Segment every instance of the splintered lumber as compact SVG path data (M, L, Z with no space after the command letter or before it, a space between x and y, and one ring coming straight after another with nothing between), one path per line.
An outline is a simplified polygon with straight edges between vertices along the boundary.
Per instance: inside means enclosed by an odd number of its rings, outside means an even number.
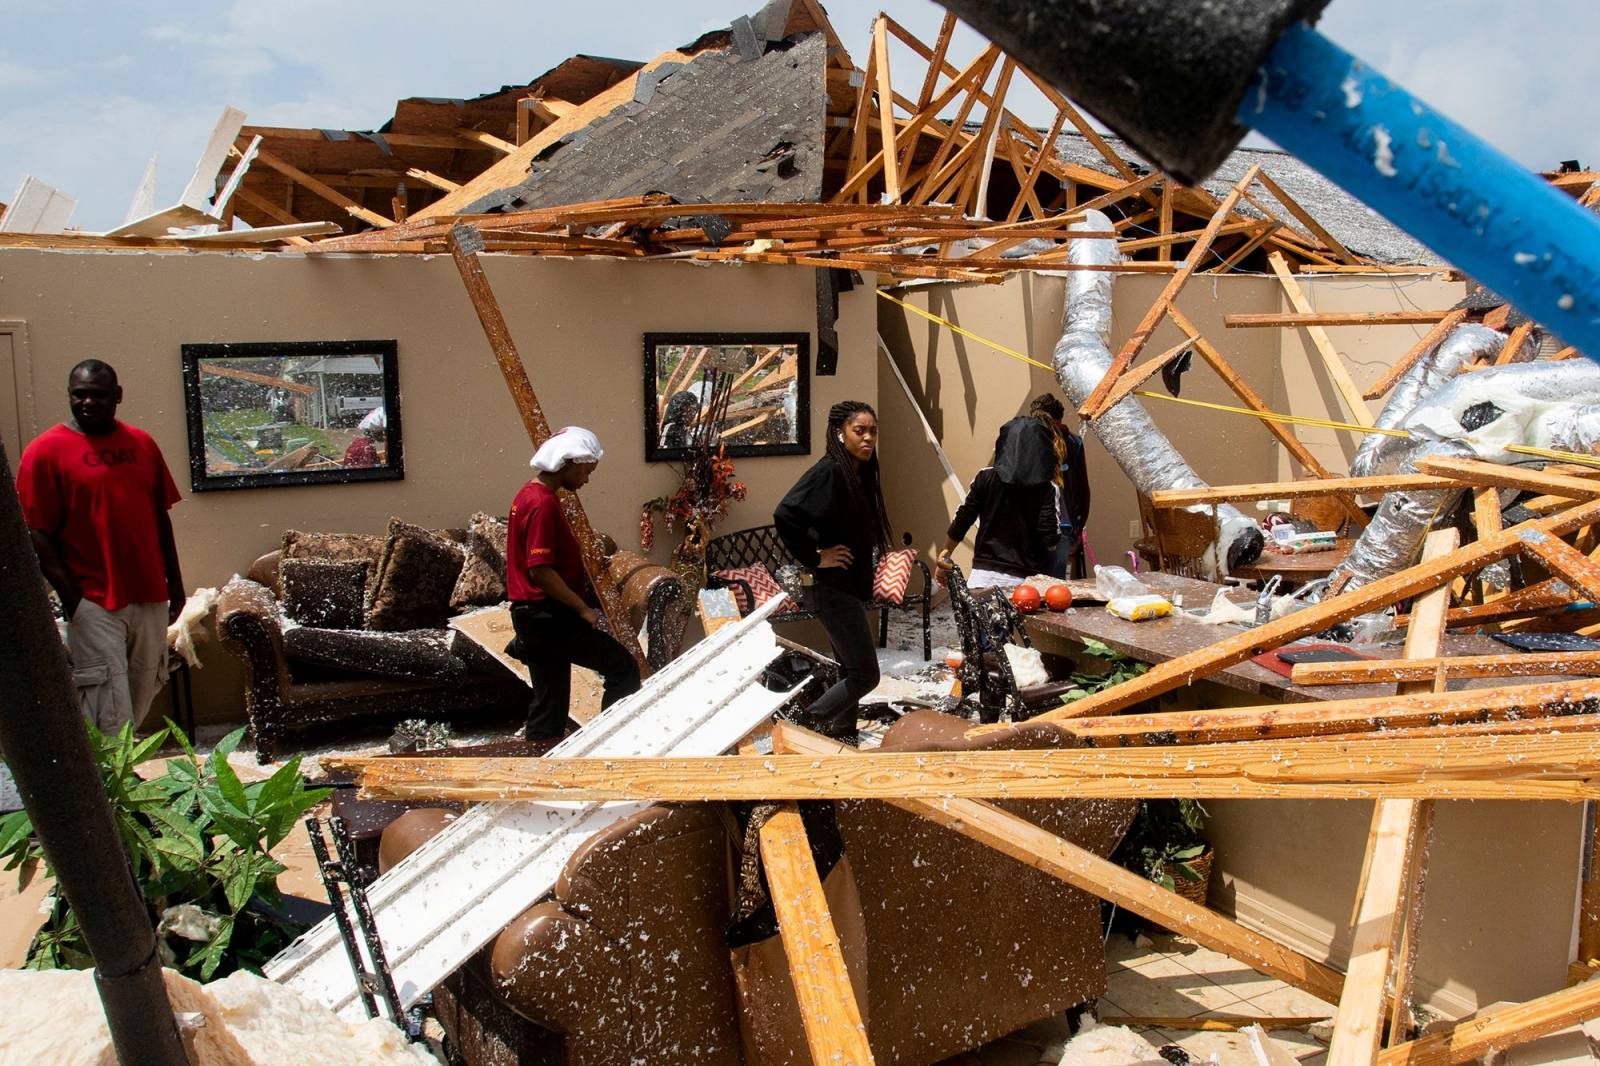
M1363 427L1370 427L1373 423L1372 416L1342 359L1320 324L1308 323L1303 328L1322 360L1325 368L1355 421ZM1267 259L1295 311L1305 315L1315 313L1303 289L1293 276L1282 254L1274 251Z
M1292 328L1310 325L1327 326L1349 326L1395 324L1429 324L1438 322L1451 312L1419 310L1411 311L1332 312L1322 313L1236 313L1223 316L1226 328Z
M1517 653L1449 658L1374 660L1362 662L1303 663L1294 666L1291 679L1295 685L1335 685L1432 681L1437 675L1449 680L1490 677L1547 676L1558 675L1591 676L1600 675L1600 652Z
M1297 1016L1283 1017L1228 1015L1210 1015L1191 1017L1163 1016L1126 1016L1103 1014L1099 1018L1100 1025L1136 1028L1161 1028L1172 1031L1235 1032L1257 1026L1265 1030L1283 1030L1307 1027L1328 1022L1327 1016Z
M1522 538L1529 552L1537 557L1554 574L1588 598L1591 603L1600 603L1600 566L1586 555L1562 541L1537 530L1523 532Z
M1320 240L1330 250L1347 264L1357 264L1361 260L1339 242L1316 218L1280 187L1267 171L1263 170L1258 174L1257 179L1264 188L1298 221Z
M1151 503L1158 508L1183 508L1199 505L1236 501L1300 499L1342 494L1381 494L1394 491L1441 490L1463 488L1463 483L1453 478L1418 474L1312 479L1284 482L1231 485L1192 489L1158 490L1150 494Z
M922 800L891 800L893 804L995 849L1016 860L1190 938L1249 967L1327 1001L1337 1001L1343 978L1335 971L1166 888L1047 831L1025 819L978 799ZM781 754L845 754L839 744L785 722L773 728L773 752Z
M813 1063L871 1064L874 1060L867 1041L866 1031L800 814L792 804L785 804L759 830L760 852Z
M1536 325L1530 320L1516 327L1503 345L1501 351L1495 358L1492 365L1501 366L1513 363L1534 329Z
M1234 740L1271 739L1363 732L1440 723L1484 721L1499 718L1534 717L1600 713L1600 680L1576 679L1443 693L1424 692L1404 695L1247 707L1074 718L1052 722L1055 727L1095 747L1113 747L1211 743ZM1340 667L1363 664L1338 663Z
M1369 843L1371 866L1361 888L1361 905L1352 935L1351 959L1339 1003L1327 1061L1332 1066L1364 1066L1375 1061L1381 1040L1385 989L1393 962L1411 859L1419 838L1419 803L1415 800L1387 800L1379 803Z
M1166 316L1177 296L1199 265L1245 189L1251 184L1260 168L1253 164L1228 193L1186 255L1184 266L1174 275L1155 302L1149 308L1100 381L1079 410L1080 416L1093 419L1103 413L1107 406L1105 401L1117 380L1142 350L1157 327Z
M902 196L897 162L895 124L893 113L894 98L891 86L890 65L887 38L886 16L881 16L874 22L872 43L878 98L878 112L882 149L879 156L884 160L885 193L888 202L898 202ZM813 1050L816 1054L816 1044L813 1040Z
M1108 394L1106 406L1112 408L1129 394L1141 386L1170 362L1184 352L1191 349L1194 343L1190 340L1185 339L1153 358L1132 368L1121 376Z
M1260 626L1224 638L1207 647L1153 666L1143 675L1091 695L1059 711L1048 712L1034 720L1050 721L1108 713L1182 686L1304 636L1312 635L1340 622L1438 587L1523 549L1522 532L1535 529L1559 536L1600 520L1600 502L1591 501L1559 514L1523 523L1455 550L1431 562L1424 562Z
M450 232L450 249L468 294L534 449L540 448L552 433L479 258L483 240L476 230L462 226ZM563 514L571 532L580 547L584 569L597 596L612 636L630 653L638 665L642 677L648 677L651 671L616 585L608 579L607 567L600 553L600 540L593 530L580 499L574 493L561 493Z
M1600 482L1594 479L1546 472L1528 467L1507 465L1477 460L1423 457L1415 464L1422 473L1451 478L1470 484L1522 490L1569 497L1578 500L1589 500L1600 496Z
M658 800L672 802L784 800L1000 798L1029 799L1100 798L1476 798L1580 800L1600 796L1600 786L1588 780L1600 772L1600 752L1587 734L1471 737L1393 741L1295 740L1197 745L1179 750L1163 748L876 753L869 756L797 756L698 758L348 758L328 763L358 774L365 794L374 798L485 801Z
M1460 1021L1450 1028L1385 1050L1377 1056L1378 1066L1449 1066L1477 1061L1489 1051L1512 1047L1564 1029L1574 1024L1600 1015L1600 981L1590 981L1519 1004L1488 1009Z

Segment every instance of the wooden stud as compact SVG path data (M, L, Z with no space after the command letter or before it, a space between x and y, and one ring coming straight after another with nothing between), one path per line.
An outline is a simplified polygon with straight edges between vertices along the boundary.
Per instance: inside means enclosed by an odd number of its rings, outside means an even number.
M893 800L893 804L988 846L1016 860L1190 938L1249 967L1327 1001L1337 1001L1343 980L1335 971L1182 896L983 800ZM815 755L846 754L839 744L786 722L773 728L774 754Z
M1600 603L1600 564L1563 541L1537 530L1528 530L1519 534L1527 551L1538 558L1550 572L1563 580L1570 587L1579 592L1592 603Z
M1446 679L1535 677L1561 675L1600 676L1600 652L1581 652L1519 653L1445 658L1398 659L1295 664L1290 680L1297 685L1335 685L1430 681L1441 675Z
M1173 180L1163 174L1160 193L1160 203L1158 211L1158 231L1161 237L1156 246L1158 256L1164 259L1171 258L1173 243L1172 239L1173 229Z
M760 852L810 1052L814 1063L859 1063L868 1066L874 1062L857 1000L799 812L792 804L784 804L759 830Z
M1472 485L1514 489L1565 496L1575 500L1586 500L1600 497L1600 481L1571 475L1554 474L1521 466L1512 466L1478 460L1425 457L1417 461L1418 470L1426 474L1451 478Z
M1184 268L1175 274L1156 301L1149 308L1129 339L1114 358L1106 373L1079 410L1080 417L1096 418L1105 411L1105 399L1116 380L1134 360L1168 312L1177 296L1210 247L1212 241L1245 188L1253 181L1260 168L1252 164L1231 190L1187 255Z
M974 217L989 218L987 198L1000 131L1000 120L1004 112L1004 102L1017 65L1008 57L1003 61L990 106L978 135L984 147L976 170L971 170L963 185L963 189L974 189L970 201L964 199Z
M387 228L395 225L394 221L369 210L353 200L265 150L257 151L257 161L279 172L296 184L304 187L326 200L342 208L354 217L380 228Z
M1210 646L1156 665L1139 677L1091 695L1060 711L1049 712L1034 720L1047 720L1107 713L1179 687L1299 638L1317 633L1330 626L1448 583L1462 574L1479 569L1523 549L1519 533L1532 529L1560 536L1600 520L1600 502L1591 501L1562 514L1522 523L1428 563L1422 563L1250 630L1222 638Z
M1043 220L1045 213L1033 193L1039 176L1043 170L1049 154L1053 152L1067 112L1063 110L1058 112L1045 139L1045 146L1038 151L1034 162L1023 179L1019 193L1006 217L1008 222L1017 220L1026 201L1029 205L1035 218ZM1169 258L1164 253L1160 258Z
M851 128L851 147L846 169L848 173L855 173L867 157L867 135L870 123L874 88L877 51L873 48L868 54L867 66L858 93ZM866 203L866 189L864 183L854 194L862 203ZM874 25L875 37L878 26L886 16L880 14ZM843 200L848 197L841 195L836 200Z
M1105 408L1109 410L1141 386L1175 358L1184 352L1192 349L1194 343L1186 338L1155 357L1130 369L1121 376L1108 395Z
M873 59L876 70L876 81L880 138L882 143L880 154L884 160L885 195L889 203L898 203L901 198L901 189L893 107L894 96L891 84L886 22L886 16L880 16L873 25Z
M450 234L449 248L532 445L537 449L550 437L550 428L477 254L469 245L479 237L476 232L460 226ZM608 578L607 569L599 554L599 541L576 494L563 494L563 513L581 550L584 568L614 637L634 658L643 677L651 672L615 585Z
M1259 182L1290 214L1320 240L1342 260L1349 264L1359 263L1361 259L1352 253L1327 231L1310 212L1306 211L1301 205L1286 193L1265 170L1258 175Z
M1249 313L1229 314L1224 316L1224 325L1229 328L1292 328L1310 325L1337 326L1400 324L1431 324L1441 322L1450 311L1407 311L1328 312L1324 313Z
M406 171L406 175L433 187L449 193L459 188L459 184L448 179L419 168L411 168Z
M873 753L870 757L824 756L613 758L343 758L328 763L360 774L361 787L374 798L521 801L656 801L679 802L875 799L1255 798L1308 799L1545 799L1576 801L1600 796L1600 754L1589 735L1497 735L1394 740L1292 739L1192 745L1179 752L1159 747Z
M516 153L518 146L501 138L482 131L467 129L459 129L455 131L456 137L474 147L484 147L508 155Z
M1185 508L1200 504L1243 501L1299 499L1333 495L1382 494L1393 491L1442 490L1463 488L1462 482L1448 477L1419 474L1334 478L1218 486L1199 489L1157 490L1149 495L1157 508Z
M1308 323L1304 328L1306 333L1352 417L1359 425L1370 428L1373 424L1373 418L1340 355L1321 326ZM1292 275L1284 258L1280 253L1273 253L1269 258L1269 262L1294 310L1303 315L1315 315L1314 311L1302 288Z
M1535 327L1533 321L1527 321L1514 328L1491 365L1497 366L1508 365L1513 363L1530 336Z
M1574 679L1445 693L1425 693L1232 708L1112 715L1052 721L1051 725L1092 747L1155 746L1349 734L1432 724L1445 724L1511 717L1555 717L1571 712L1600 713L1600 681ZM1359 667L1359 662L1323 665Z
M1237 266L1262 246L1272 240L1283 224L1275 220L1256 224L1254 234L1242 243L1216 266L1205 268L1210 273L1226 273Z

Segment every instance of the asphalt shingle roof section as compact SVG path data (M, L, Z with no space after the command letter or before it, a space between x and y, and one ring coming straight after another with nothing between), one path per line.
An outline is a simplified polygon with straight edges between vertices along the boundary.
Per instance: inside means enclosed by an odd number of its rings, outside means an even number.
M662 191L685 201L814 202L821 200L826 109L825 82L826 42L823 34L812 33L747 60L732 48L706 52L675 68L645 93L583 129L540 161L522 184L491 194L468 208L469 212L531 209Z

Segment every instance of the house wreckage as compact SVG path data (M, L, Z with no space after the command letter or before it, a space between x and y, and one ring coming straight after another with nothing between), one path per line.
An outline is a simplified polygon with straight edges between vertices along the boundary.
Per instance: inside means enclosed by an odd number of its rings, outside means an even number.
M385 833L383 874L356 889L356 917L329 918L266 967L266 975L348 1019L405 1013L429 995L461 1062L936 1062L1102 994L1100 900L1332 1005L1329 1063L1466 1063L1600 1015L1600 874L1593 868L1600 759L1600 546L1600 367L1285 153L1238 149L1203 183L1178 182L1099 129L1022 59L991 43L962 66L950 60L954 15L929 44L883 13L855 59L816 0L775 0L757 13L644 63L577 55L530 82L468 100L404 99L378 131L254 127L230 109L181 203L100 236L64 231L60 201L31 191L0 219L0 264L21 251L172 251L207 257L248 251L307 272L353 260L450 256L532 444L549 436L544 372L528 369L485 263L519 260L773 266L814 276L815 375L863 356L841 348L841 297L872 292L885 404L915 412L948 506L962 489L932 379L939 359L1009 366L1061 390L1142 503L1143 538L1158 561L1215 581L1249 570L1271 546L1258 501L1309 503L1352 534L1338 565L1243 626L1214 628L1191 650L1156 657L1142 674L1053 709L986 725L919 710L874 751L844 748L773 716L803 691L776 679L778 598L660 664L644 686L540 758L467 754L323 761L373 797L422 804ZM1473 800L1584 811L1558 890L1576 897L1568 985L1419 1029L1415 967L1441 929L1422 925L1436 818ZM1371 802L1370 826L1339 958L1213 899L1196 901L1107 860L1141 800L1179 798L1272 807L1309 799ZM1204 683L1309 638L1371 644L1396 641L1389 654L1293 666L1294 686L1364 686L1361 696L1240 705ZM1208 484L1171 408L1186 403L1270 438L1278 476L1244 484ZM1282 330L1319 384L1321 410L1297 415L1282 379L1251 380L1225 351ZM613 632L636 633L581 503L565 501ZM962 323L992 294L1023 292L1031 322L1018 350ZM1274 311L1180 308L1179 296L1236 280ZM1460 654L1451 638L1464 634L1543 635L1545 650ZM1032 84L1058 109L1043 131L1007 110L1008 91ZM1600 173L1572 168L1545 178L1583 208L1600 208ZM1349 360L1345 338L1402 331L1378 359ZM1400 307L1390 286L1421 281L1457 299ZM1381 295L1376 308L1318 311L1322 292ZM722 935L760 910L768 926L735 942ZM1060 308L1054 335L1031 327Z

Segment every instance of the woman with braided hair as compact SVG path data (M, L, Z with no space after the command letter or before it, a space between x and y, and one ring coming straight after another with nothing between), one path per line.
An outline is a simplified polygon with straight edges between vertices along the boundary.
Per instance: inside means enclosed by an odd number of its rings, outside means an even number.
M878 431L875 411L863 401L842 401L828 410L825 455L799 479L773 512L778 535L798 562L814 570L813 605L827 632L845 677L813 702L803 723L833 738L855 743L859 700L879 684L879 666L866 608L872 597L874 552L888 550L890 539L876 450Z

